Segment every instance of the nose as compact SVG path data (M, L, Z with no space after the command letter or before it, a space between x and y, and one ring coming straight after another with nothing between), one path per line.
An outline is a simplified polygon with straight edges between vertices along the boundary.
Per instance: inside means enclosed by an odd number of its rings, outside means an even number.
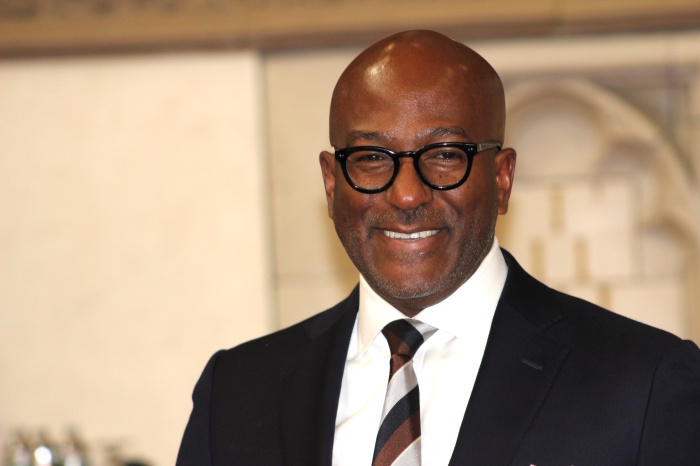
M402 158L399 163L400 164L398 172L393 182L385 192L387 201L398 208L404 210L412 210L432 200L433 194L432 189L422 181L413 164L413 161L409 158Z

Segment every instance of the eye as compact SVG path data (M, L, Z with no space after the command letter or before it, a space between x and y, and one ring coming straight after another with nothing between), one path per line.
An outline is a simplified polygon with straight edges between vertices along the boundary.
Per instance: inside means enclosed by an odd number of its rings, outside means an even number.
M360 152L353 154L352 159L355 163L371 163L384 162L391 159L387 155L382 153L376 152Z
M452 148L448 147L446 148L438 148L422 154L421 160L426 163L438 163L442 164L463 163L468 158L465 152L457 148Z
M362 166L373 166L377 165L390 164L393 166L393 161L389 155L381 152L368 150L364 150L351 153L348 158L349 163Z
M460 154L456 152L450 151L443 151L435 155L435 158L445 160L450 160L461 157L460 156Z

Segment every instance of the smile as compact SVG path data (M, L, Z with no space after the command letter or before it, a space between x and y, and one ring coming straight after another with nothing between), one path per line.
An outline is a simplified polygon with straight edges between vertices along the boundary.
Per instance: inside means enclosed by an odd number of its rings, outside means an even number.
M428 237L436 234L440 231L436 229L437 230L429 230L411 233L407 234L408 233L392 232L394 231L382 230L386 237L405 240L419 239Z

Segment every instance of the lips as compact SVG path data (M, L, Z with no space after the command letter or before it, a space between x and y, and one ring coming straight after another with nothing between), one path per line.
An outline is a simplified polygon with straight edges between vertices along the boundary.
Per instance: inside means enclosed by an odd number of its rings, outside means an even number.
M396 239L407 240L412 240L426 238L433 235L437 234L440 230L435 229L433 230L426 230L409 233L404 233L387 230L383 230L384 235L390 238Z

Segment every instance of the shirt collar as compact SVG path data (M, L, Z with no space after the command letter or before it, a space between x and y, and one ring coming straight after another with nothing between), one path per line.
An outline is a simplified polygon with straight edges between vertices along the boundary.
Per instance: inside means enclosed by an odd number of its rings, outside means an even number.
M494 238L492 248L471 277L451 295L442 301L421 311L415 318L457 337L471 334L477 329L488 331L507 276L507 266L499 247L498 240ZM381 331L389 322L407 317L381 297L371 288L362 275L360 275L358 326L358 353L363 353Z

